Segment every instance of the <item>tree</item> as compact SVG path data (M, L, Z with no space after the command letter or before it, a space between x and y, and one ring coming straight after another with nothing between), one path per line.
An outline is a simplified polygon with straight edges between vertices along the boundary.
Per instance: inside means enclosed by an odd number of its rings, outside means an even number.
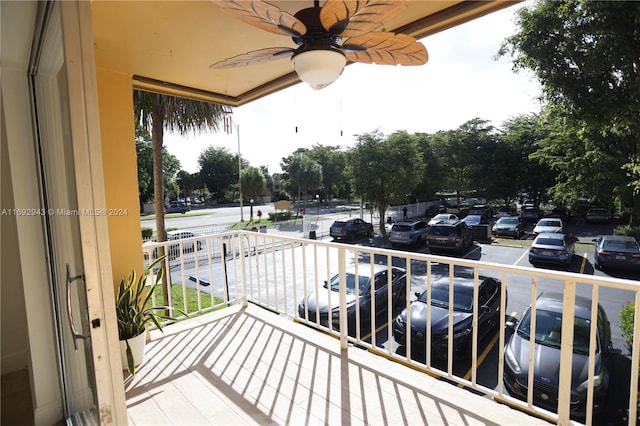
M424 171L419 182L413 190L413 194L416 199L423 200L429 200L434 198L439 190L443 189L443 185L446 172L442 165L442 163L435 153L435 147L436 139L431 135L423 133L417 133L411 136L416 140L421 153L422 163L424 166Z
M286 177L295 189L298 196L304 200L308 192L319 189L322 183L322 170L320 165L309 157L305 150L298 150L288 158L283 160L281 166L286 173ZM285 185L285 187L290 189L293 187Z
M384 220L387 207L394 201L405 200L406 196L418 183L424 170L420 151L417 141L404 131L394 133L387 137L378 131L358 136L357 144L348 152L347 161L348 172L350 176L355 193L361 195L363 201L370 201L377 207L379 214L379 224L382 235L386 235Z
M264 194L266 187L266 180L260 168L252 167L247 167L242 170L241 180L241 184L243 191L243 195L250 199L254 199ZM250 221L253 222L253 203L250 204Z
M531 69L542 85L544 95L554 111L553 120L563 119L572 131L554 139L558 146L553 150L557 153L570 150L573 155L580 155L580 159L573 158L583 164L592 164L593 160L604 155L609 159L601 162L617 168L606 171L617 181L625 181L633 188L640 188L637 180L639 176L632 174L633 164L638 162L640 134L640 28L640 3L631 1L611 2L564 0L541 0L519 10L517 20L518 32L506 40L500 48L499 55L512 55L514 62L514 69ZM592 178L593 167L566 167L564 176L576 182ZM640 199L637 189L633 195L634 213L640 210ZM625 197L623 189L615 186L610 192L618 192L620 197ZM551 139L544 148L549 152Z
M540 143L546 136L543 124L538 115L533 114L529 115L522 115L509 119L502 124L502 131L493 158L493 162L499 164L499 169L495 169L493 176L495 180L496 196L503 199L506 205L510 204L514 195L524 192L531 198L539 201L543 197L547 197L549 188L554 185L558 173L545 162L541 162L538 157L532 156L540 147ZM559 199L555 201L563 205Z
M140 204L146 203L154 199L153 182L153 152L151 139L148 132L140 127L136 128L136 145L139 192ZM180 168L180 163L177 157L171 154L163 147L162 149L164 190L165 194L170 194L176 182L177 173Z
M309 157L315 161L321 166L322 172L322 188L324 193L320 194L322 198L329 198L338 192L345 187L348 180L345 173L346 159L346 153L342 150L340 146L324 146L316 143L308 153Z
M166 129L184 135L190 132L209 130L217 130L224 113L222 105L198 101L138 90L134 90L133 95L135 122L151 133L153 152L153 175L154 201L156 224L156 237L159 242L166 241L166 232L164 222L164 209L165 201L164 197L163 158L162 154L164 131ZM163 279L163 287L164 303L168 306L169 286L165 277ZM164 250L160 247L159 254L164 256Z
M213 197L218 201L223 198L230 189L232 185L237 184L239 179L238 172L238 155L231 153L227 148L209 146L199 156L198 161L200 168L200 176L203 182ZM248 164L241 159L241 164L243 168Z

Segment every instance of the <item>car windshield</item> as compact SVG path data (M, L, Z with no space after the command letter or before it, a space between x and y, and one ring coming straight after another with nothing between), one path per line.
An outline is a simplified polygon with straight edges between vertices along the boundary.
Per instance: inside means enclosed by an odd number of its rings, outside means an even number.
M411 231L411 226L407 225L395 225L392 227L392 231L397 232L407 232Z
M346 222L341 222L335 221L337 222L334 222L332 226L335 227L344 227L346 226Z
M554 220L541 220L538 224L538 226L560 226L560 224L558 221Z
M358 286L358 291L360 295L367 290L369 286L370 277L366 275L358 275L356 280L356 275L352 273L346 273L346 294L356 294L356 282ZM330 287L331 291L339 291L339 276L337 275L331 279L330 283Z
M539 245L557 246L561 247L564 245L563 240L559 238L545 237L540 237L534 242Z
M639 250L636 241L609 240L605 240L603 243L603 249L613 251L632 251L636 252Z
M442 220L448 220L449 218L449 216L445 214L438 214L432 219L437 221Z
M473 302L473 293L464 291L462 288L458 288L454 287L453 308L455 311L472 312ZM449 285L446 286L434 286L431 290L431 305L449 309ZM419 301L426 302L427 295L425 291L418 298Z
M553 312L545 310L537 310L535 333L535 342L547 346L559 348L561 343L562 313ZM587 354L589 350L591 320L581 318L575 318L573 350L574 353ZM528 310L519 325L518 332L520 335L528 340L531 334L531 310ZM600 350L596 345L596 353Z
M429 231L429 234L433 235L442 236L453 236L457 235L455 227L451 226L432 226Z
M518 223L518 219L516 218L500 218L497 223L501 225L517 225Z

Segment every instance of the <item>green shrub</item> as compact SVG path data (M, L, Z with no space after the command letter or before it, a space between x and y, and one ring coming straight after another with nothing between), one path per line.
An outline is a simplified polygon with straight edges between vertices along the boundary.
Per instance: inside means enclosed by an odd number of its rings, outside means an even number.
M147 240L152 238L153 236L153 229L148 227L143 227L141 228L142 236L143 240Z
M625 339L628 346L631 347L633 342L634 324L635 306L635 302L628 301L618 315L620 315L620 327Z
M269 220L273 222L280 221L290 220L294 216L292 211L288 210L284 211L280 211L268 213L268 216Z
M640 241L640 227L636 226L626 225L619 225L614 228L614 235L622 235L633 236L636 240Z

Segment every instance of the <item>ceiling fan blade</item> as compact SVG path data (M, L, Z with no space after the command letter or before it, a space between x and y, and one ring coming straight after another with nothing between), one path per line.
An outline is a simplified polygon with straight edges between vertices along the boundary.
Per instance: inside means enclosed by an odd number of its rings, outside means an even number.
M276 60L292 56L294 52L294 49L285 47L276 47L270 48L261 49L241 54L215 63L209 66L209 68L216 69L232 68L268 62L274 60Z
M260 0L209 0L214 4L219 7L222 11L234 17L259 28L273 33L286 35L296 37L305 34L307 30L306 26L298 19L287 12L282 10L275 6Z
M342 51L349 62L373 63L385 65L422 65L426 63L428 59L428 54L424 45L408 35L382 32L374 32L363 36L350 38L342 47Z
M387 19L406 7L407 1L386 0L369 0L365 1L351 0L328 0L323 6L320 13L320 19L322 24L326 30L335 35L339 35L346 38L360 36L380 28Z

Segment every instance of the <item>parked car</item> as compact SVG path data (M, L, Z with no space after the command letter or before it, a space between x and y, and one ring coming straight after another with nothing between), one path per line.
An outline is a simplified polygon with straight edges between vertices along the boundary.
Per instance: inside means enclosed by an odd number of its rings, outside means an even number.
M557 218L542 218L537 222L532 231L534 235L545 233L565 233L565 228L564 224L561 219Z
M517 216L517 212L515 208L514 207L506 206L501 206L503 207L499 207L496 213L496 217L498 218L505 217Z
M573 235L558 233L540 233L534 240L530 248L528 257L531 264L534 265L538 263L553 263L560 264L567 266L571 263L573 256L576 239Z
M487 222L493 218L493 211L491 207L487 205L474 205L469 209L468 214L469 215L479 215L484 217L487 221Z
M330 235L334 240L343 239L354 240L359 236L363 236L370 237L373 233L373 225L359 218L353 218L345 221L334 221L330 228Z
M454 250L460 254L464 253L465 249L473 244L473 235L471 230L465 222L459 222L454 224L442 223L430 226L425 237L426 241L432 252L437 249Z
M420 220L415 221L406 221L396 222L392 227L389 234L389 239L392 245L413 245L424 241L423 236L427 231L427 222Z
M186 239L194 239L179 243L169 245L167 249L167 254L170 260L178 257L182 254L186 254L193 253L195 250L200 251L206 247L206 243L203 236L190 231L179 230L167 231L167 241L176 241ZM149 256L148 250L144 250L145 247L156 242L152 240L143 243L143 248L145 259L148 260ZM156 259L158 256L158 250L156 246L151 254L152 259ZM194 238L200 237L202 239L196 239Z
M468 225L470 227L478 225L489 224L489 221L485 216L481 215L467 215L466 217L461 220Z
M522 222L519 218L514 216L515 217L500 217L492 227L492 235L500 236L504 235L507 236L511 236L518 239L524 234L524 226Z
M474 309L473 303L475 282L473 278L455 277L453 281L453 313L452 317L453 327L452 339L454 356L460 355L464 358L468 358L472 350L473 315ZM430 289L430 305L431 352L436 358L445 359L448 355L448 342L449 308L450 304L449 291L450 282L448 277L434 281ZM426 353L427 319L427 291L416 293L417 299L412 302L409 308L402 311L394 322L393 331L394 340L401 346L406 345L407 333L407 317L410 317L412 353ZM502 313L500 304L501 282L493 278L481 276L478 281L478 341L486 336L497 332Z
M446 206L442 204L438 204L440 205L432 205L426 208L425 212L425 216L429 218L430 218L440 213L446 213Z
M631 270L640 271L640 246L633 236L611 235L604 235L592 241L596 242L594 263L595 269L604 269Z
M180 213L184 214L192 209L185 203L183 202L170 202L170 204L166 206L165 205L165 209L166 213Z
M558 208L560 207L552 209L548 216L548 217L553 218L557 218L561 219L564 224L568 224L571 218L571 215L569 210L565 208Z
M606 209L602 208L590 208L586 214L586 223L606 223L609 221L610 217Z
M454 214L448 213L440 213L442 214L438 214L429 220L428 224L429 226L440 223L456 223L460 220L459 217Z
M560 361L561 333L563 317L563 296L559 293L541 293L536 300L535 318L535 333L531 330L533 312L530 305L518 324L511 323L507 325L514 331L506 345L504 369L504 384L510 395L523 400L527 400L528 388L529 363L533 362L533 405L552 411L557 411ZM592 321L591 316L591 299L576 295L575 304L573 347L571 378L571 402L570 406L572 418L584 422L586 411L589 364L590 329ZM598 305L595 347L593 409L594 416L602 413L605 405L609 382L609 372L607 366L607 359L610 354L617 351L612 347L610 323L602 306ZM532 335L535 339L534 354L530 354L530 341Z
M525 207L522 211L520 216L523 221L528 222L536 222L542 217L541 213L539 209L535 207Z
M371 264L359 264L357 268L353 266L346 270L347 315L348 331L350 335L355 335L356 325L356 313L358 308L361 327L361 331L371 330L371 311L373 303L375 303L375 316L386 317L388 308L389 274L391 274L392 308L398 310L405 304L406 292L406 271L398 267L376 264L371 268ZM339 301L339 274L337 274L324 284L324 289L306 296L298 306L298 316L311 322L318 321L322 326L329 327L330 320L334 330L340 330Z

